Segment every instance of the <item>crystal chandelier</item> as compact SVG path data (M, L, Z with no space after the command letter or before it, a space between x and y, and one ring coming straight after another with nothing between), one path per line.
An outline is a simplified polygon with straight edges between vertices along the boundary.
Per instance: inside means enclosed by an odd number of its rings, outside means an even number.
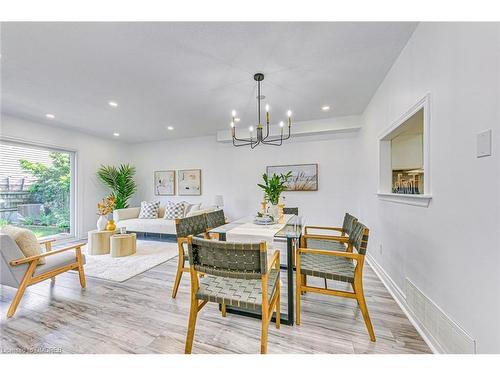
M260 144L279 146L281 146L284 140L290 139L291 119L291 112L289 109L287 113L288 119L288 131L286 136L283 135L284 124L282 120L279 124L280 128L280 136L269 136L270 130L270 115L269 111L270 107L267 103L265 107L266 117L266 130L264 136L264 127L261 123L261 101L264 97L261 94L261 83L264 79L264 73L256 73L253 80L257 81L258 87L257 97L258 105L258 122L255 128L256 132L256 137L254 137L254 126L249 126L250 138L240 138L236 137L236 123L239 119L236 118L236 111L232 110L232 120L230 124L231 128L233 145L237 147L244 146L249 146L253 149Z

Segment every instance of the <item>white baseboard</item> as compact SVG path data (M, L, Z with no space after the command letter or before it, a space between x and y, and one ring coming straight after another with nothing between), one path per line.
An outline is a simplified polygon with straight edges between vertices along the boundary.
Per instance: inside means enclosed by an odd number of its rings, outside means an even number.
M385 286L393 298L400 307L415 328L434 354L443 354L446 352L439 343L420 322L408 305L406 301L406 297L402 290L397 286L391 278L379 264L375 260L371 255L367 254L366 259L368 263Z

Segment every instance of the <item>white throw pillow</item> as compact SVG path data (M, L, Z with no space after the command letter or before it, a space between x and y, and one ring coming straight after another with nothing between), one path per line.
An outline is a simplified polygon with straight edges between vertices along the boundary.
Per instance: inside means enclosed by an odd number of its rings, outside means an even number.
M7 225L2 229L2 233L6 234L12 238L16 243L25 257L29 257L43 253L42 249L34 233L27 229ZM45 264L46 262L45 258L41 258L38 260L38 264Z
M190 212L195 211L196 211L200 210L201 204L202 203L190 204L188 202L184 202L186 203L185 213L184 211L184 217L188 216Z
M185 216L188 217L204 214L212 211L209 209L201 209L197 210L192 210Z
M184 217L185 207L185 202L180 202L176 203L172 202L168 202L165 208L165 213L164 218L168 220L171 220Z
M141 202L141 209L139 215L139 219L154 219L158 218L158 214L160 202L148 202L145 201Z

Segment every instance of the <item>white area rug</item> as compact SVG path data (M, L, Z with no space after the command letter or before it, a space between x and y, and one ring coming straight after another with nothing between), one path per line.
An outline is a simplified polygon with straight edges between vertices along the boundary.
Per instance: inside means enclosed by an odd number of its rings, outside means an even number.
M178 250L177 243L137 240L137 250L136 254L129 256L113 258L109 254L101 255L88 255L86 252L86 245L83 249L85 253L86 261L84 268L86 276L94 277L113 281L122 282L127 280L156 266L178 255Z

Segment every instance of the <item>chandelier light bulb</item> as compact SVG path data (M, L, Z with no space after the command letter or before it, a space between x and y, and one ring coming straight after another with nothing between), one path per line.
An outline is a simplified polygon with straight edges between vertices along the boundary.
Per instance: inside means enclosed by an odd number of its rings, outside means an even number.
M292 111L290 110L287 111L287 116L290 117L291 117L292 113Z
M265 107L266 112L269 112L270 108L269 104L266 104Z
M232 112L232 117L235 117L236 115L236 110L232 110L231 114Z
M250 126L249 129L250 132L253 132L254 131L254 127L252 126Z
M279 125L282 129L284 126L284 122L282 121L280 121Z
M234 122L231 122L230 124L231 128L234 128L235 125Z

